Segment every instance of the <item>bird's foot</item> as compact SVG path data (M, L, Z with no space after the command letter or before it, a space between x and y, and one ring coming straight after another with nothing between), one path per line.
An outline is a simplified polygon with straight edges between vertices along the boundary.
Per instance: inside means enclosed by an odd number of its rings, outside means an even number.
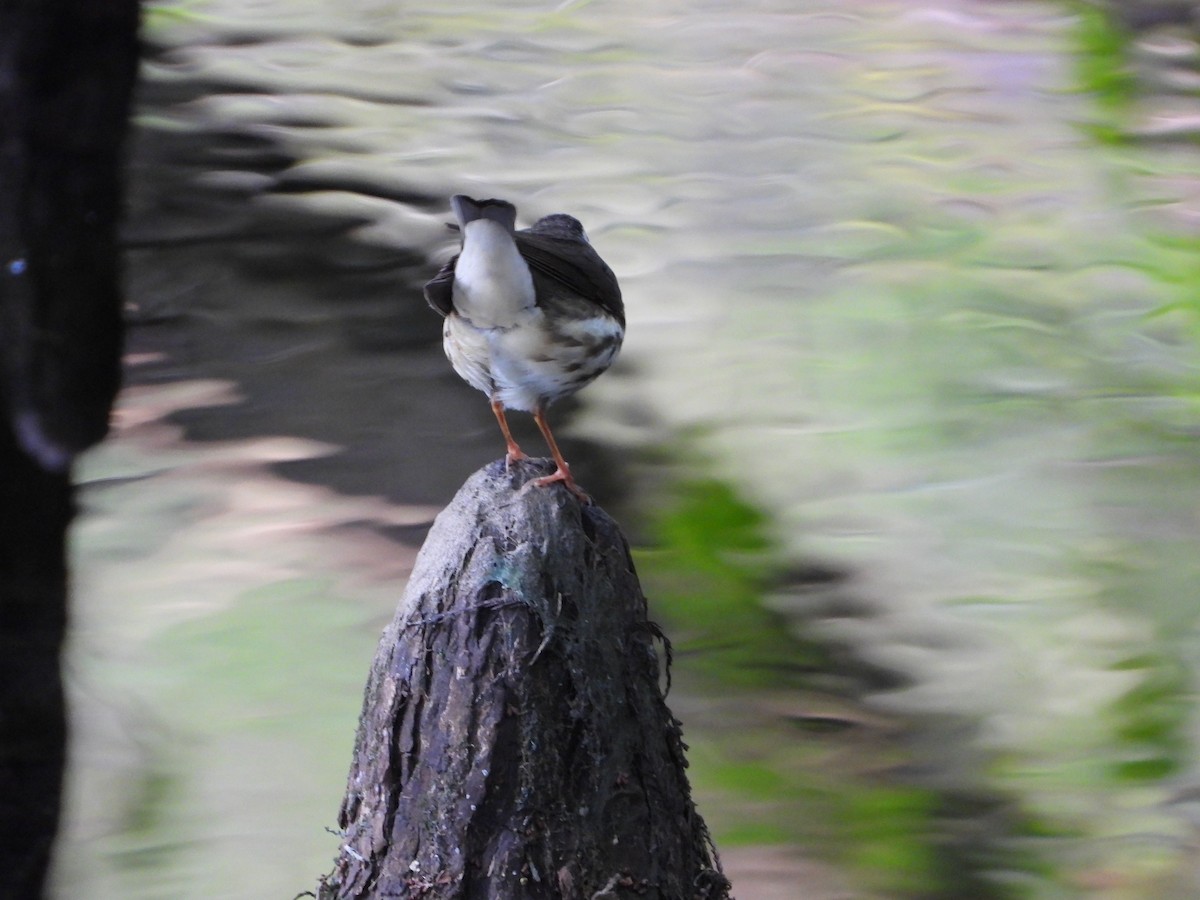
M529 482L530 486L538 488L547 486L556 483L561 483L585 505L589 505L593 502L588 494L577 485L570 473L569 467L564 464L556 468L555 472L547 476L540 477Z
M507 448L505 459L505 465L506 471L510 471L513 464L531 458L526 454L514 443Z

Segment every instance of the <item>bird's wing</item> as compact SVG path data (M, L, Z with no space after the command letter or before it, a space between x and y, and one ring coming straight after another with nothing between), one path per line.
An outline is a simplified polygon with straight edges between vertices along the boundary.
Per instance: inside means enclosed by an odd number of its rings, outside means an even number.
M453 287L456 263L459 255L454 255L438 272L433 279L426 283L424 287L424 295L429 305L443 317L448 316L453 310Z
M598 305L624 325L624 308L620 289L615 275L588 243L562 240L518 230L514 236L520 253L534 273L553 280L579 296Z

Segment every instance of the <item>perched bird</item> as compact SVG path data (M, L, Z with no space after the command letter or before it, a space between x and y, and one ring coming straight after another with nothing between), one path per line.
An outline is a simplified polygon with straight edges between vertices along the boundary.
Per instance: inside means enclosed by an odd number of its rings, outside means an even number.
M500 199L475 200L459 194L450 200L461 233L462 249L424 287L427 302L444 317L443 347L454 369L469 384L488 395L506 443L508 463L527 458L511 435L505 415L506 408L532 412L557 466L555 473L538 479L533 484L544 485L560 482L586 502L587 496L575 483L544 416L548 405L579 390L607 369L617 356L624 336L624 306L616 278L591 245L579 220L561 213L540 218L530 229L515 230L516 207Z

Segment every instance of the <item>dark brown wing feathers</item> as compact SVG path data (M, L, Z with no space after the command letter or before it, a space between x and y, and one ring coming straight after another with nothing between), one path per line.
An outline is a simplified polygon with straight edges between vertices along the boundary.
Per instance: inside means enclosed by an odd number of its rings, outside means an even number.
M514 235L519 251L534 272L561 284L573 293L598 305L624 325L624 312L621 292L615 275L588 243L569 240L562 240L518 230Z
M595 303L619 321L623 327L625 322L621 292L615 275L587 242L559 239L518 230L514 235L520 253L535 274L554 281L586 300ZM446 263L424 287L424 295L430 306L444 317L453 312L453 287L457 254Z
M425 284L424 289L425 298L431 307L444 317L448 316L453 310L453 287L455 267L458 258L457 254L445 264L441 268L432 280Z

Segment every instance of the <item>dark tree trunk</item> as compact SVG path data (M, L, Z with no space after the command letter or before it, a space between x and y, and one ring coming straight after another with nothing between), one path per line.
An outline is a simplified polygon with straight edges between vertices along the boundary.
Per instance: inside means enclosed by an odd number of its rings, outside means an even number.
M116 237L120 193L119 162L137 61L137 0L0 0L0 897L27 900L41 896L58 821L66 731L58 657L67 620L65 536L73 511L69 469L75 454L103 437L119 379L121 330Z
M40 896L58 823L66 734L59 655L66 623L65 531L72 512L71 493L67 474L46 472L18 448L9 430L0 428L0 703L0 898L31 900Z
M522 487L531 477L550 471L540 463L518 463L510 474L498 462L473 475L432 527L393 622L384 632L368 681L347 792L339 817L345 838L334 869L318 889L320 898L664 898L727 898L728 888L703 822L692 804L679 725L663 702L655 637L626 542L613 520L595 506L582 506L563 488Z

